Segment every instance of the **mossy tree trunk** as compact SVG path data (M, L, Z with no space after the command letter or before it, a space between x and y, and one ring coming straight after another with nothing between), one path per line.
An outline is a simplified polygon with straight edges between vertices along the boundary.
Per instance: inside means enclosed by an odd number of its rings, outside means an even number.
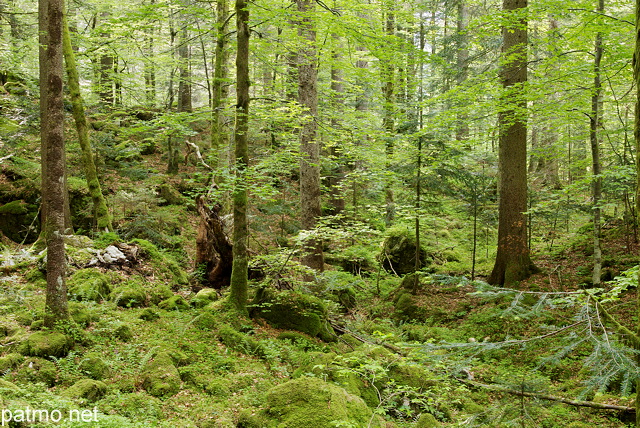
M387 58L383 61L382 78L382 89L384 100L383 127L385 135L386 165L387 172L390 172L395 147L394 136L394 70L392 59ZM394 195L392 187L391 176L387 175L385 179L385 193L386 213L385 222L387 226L392 226L395 216L395 204ZM393 3L387 2L386 7L385 33L389 38L395 35L395 18L393 10Z
M73 51L68 24L65 18L63 25L63 51L67 74L69 91L72 103L73 116L75 121L78 138L81 149L84 169L90 196L94 206L94 213L98 231L112 231L113 229L111 217L99 182L88 133L88 127L86 119L83 100L80 92L79 77L76 64L75 55Z
M249 72L249 40L250 32L248 24L249 20L248 2L244 0L236 0L237 45L236 66L236 94L237 98L236 109L235 142L236 140L235 156L236 171L238 178L233 198L233 216L234 220L233 235L233 260L229 300L240 313L247 314L248 272L248 253L247 190L245 173L249 158L248 151L248 125L250 77Z
M212 113L211 136L211 145L214 158L212 166L215 169L220 166L221 155L223 147L227 145L227 134L223 122L223 117L222 112L226 95L226 87L225 82L227 75L227 59L226 38L228 18L228 7L227 0L218 0L216 9L217 17L216 25L217 33L216 37L214 70L212 90Z
M504 92L498 117L500 129L499 142L499 207L498 248L494 267L487 282L497 285L511 285L530 276L536 269L531 260L527 240L527 222L524 214L527 210L527 105L525 93L525 86L527 79L527 21L526 16L527 0L503 0L503 9L507 17L512 15L503 28L503 60L501 75Z
M40 49L42 70L41 79L41 97L46 100L41 104L46 107L41 113L42 120L41 137L44 150L42 174L42 195L46 209L46 216L43 220L43 228L47 251L46 276L47 284L44 321L46 327L53 327L57 321L68 318L66 278L66 264L64 240L65 226L65 165L63 85L63 0L40 0L39 6L40 16L43 25L40 29L46 40L46 45Z

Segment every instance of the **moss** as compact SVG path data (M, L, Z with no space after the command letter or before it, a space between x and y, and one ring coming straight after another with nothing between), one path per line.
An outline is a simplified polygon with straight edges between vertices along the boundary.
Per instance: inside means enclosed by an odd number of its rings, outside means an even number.
M98 302L107 298L111 291L108 277L97 269L92 268L78 270L72 274L67 283L70 297L77 300L86 300Z
M414 272L416 268L415 264L416 245L415 236L410 230L403 227L389 229L388 235L383 244L383 252L379 255L379 259L382 263L383 268L388 271L401 275L408 273ZM426 251L421 247L419 253L420 260L418 264L418 268L426 267Z
M91 311L82 304L77 302L69 302L68 308L70 317L79 325L86 328L93 322L98 321L98 317L95 313Z
M28 358L19 367L14 377L16 381L23 383L43 383L49 387L55 386L57 379L57 372L55 364L49 361L39 358Z
M159 308L167 310L185 310L190 309L189 303L180 295L174 295L168 299L164 300L158 304Z
M432 415L428 413L423 413L418 420L415 425L415 428L435 428L440 426L440 424L433 415Z
M231 386L229 380L225 378L219 377L213 379L204 386L204 390L209 394L216 397L220 398L224 398L228 397L231 393Z
M113 336L123 341L124 342L128 342L133 339L133 334L131 328L127 325L122 323L122 324L117 325L113 330Z
M160 316L156 312L149 308L146 308L140 313L139 318L145 321L153 321L160 318Z
M15 392L19 392L21 391L19 387L13 383L10 382L2 379L0 379L0 391L4 389L5 390L9 390ZM4 394L0 394L0 395L4 396Z
M259 412L255 409L243 409L238 416L237 428L263 428L268 426L269 422L269 418L265 415Z
M132 393L118 394L114 396L109 396L100 403L100 410L105 413L116 413L129 418L144 420L152 419L160 419L163 417L162 406L162 402L157 398L149 395L143 392L134 392Z
M167 183L164 183L159 186L157 190L158 196L164 201L164 205L184 205L186 202L186 200L174 187Z
M128 308L137 307L142 307L146 305L147 296L145 291L139 288L135 288L129 285L122 285L113 290L110 296L117 306Z
M413 320L424 321L425 315L420 307L416 303L414 297L409 293L404 292L399 294L395 302L395 317L402 321L411 321Z
M355 396L338 386L313 377L303 377L286 382L270 389L267 394L267 415L274 419L283 427L304 427L329 428L341 423L362 427L380 427L384 426L380 419L373 416L371 411L361 398Z
M30 335L20 346L20 353L27 356L48 357L52 357L61 358L67 355L73 345L73 341L71 338L60 332L39 331Z
M147 392L153 396L160 397L171 396L175 394L179 391L181 381L179 373L173 362L173 360L168 352L159 352L157 355L144 365L142 376L142 386Z
M0 215L13 215L11 216L19 215L23 215L28 213L27 204L23 201L19 200L17 201L13 201L0 206Z
M237 351L250 355L255 355L259 356L264 355L264 351L260 343L247 335L236 330L228 324L222 324L219 329L218 334L222 343L228 347Z
M78 366L78 370L79 370L90 378L96 380L102 380L106 378L110 375L110 368L104 360L103 356L95 353L91 353L84 356L80 362Z
M172 298L174 294L169 287L165 284L156 284L148 288L149 300L151 304L158 305L163 301Z
M84 399L90 402L93 402L105 396L107 391L107 386L104 382L91 379L82 379L63 392L62 396L74 399Z
M193 324L198 328L202 330L217 330L217 321L215 316L209 312L205 311L199 315L193 320Z
M131 241L134 243L142 250L141 255L148 258L156 270L161 273L169 280L178 285L188 285L188 276L178 263L171 255L161 252L155 245L148 241L143 239L135 239Z
M210 288L203 288L198 292L190 302L191 305L196 308L201 308L206 306L210 303L214 301L218 300L218 294L216 289Z
M10 353L0 358L0 375L7 371L12 369L18 366L24 359L22 355L15 353Z
M418 389L424 389L438 384L438 382L429 371L420 366L408 364L399 364L391 367L389 370L389 377L395 380L397 384L406 385Z
M305 295L290 291L276 293L270 292L264 293L262 302L257 309L257 315L266 320L275 327L303 332L313 337L318 335L325 329L327 317L327 308L321 300L313 296Z
M30 325L30 329L34 331L43 329L44 325L44 320L42 319L38 319L33 321L32 322Z

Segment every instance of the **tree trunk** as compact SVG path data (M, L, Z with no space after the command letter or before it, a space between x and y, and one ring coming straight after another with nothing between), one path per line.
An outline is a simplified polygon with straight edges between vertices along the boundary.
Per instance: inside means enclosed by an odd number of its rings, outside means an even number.
M344 176L344 162L341 149L337 142L333 142L329 149L329 154L332 166L330 175L327 180L329 191L329 204L331 208L332 214L339 214L345 209L345 201L343 192L340 188L340 184ZM344 105L344 84L342 75L342 71L337 65L340 59L342 48L338 34L332 34L332 39L334 44L332 54L331 77L331 85L332 105L334 112L331 118L331 127L336 133L340 126L340 119L343 103Z
M386 166L387 173L390 172L392 160L394 155L394 70L391 55L383 60L382 79L383 86L382 90L384 99L383 127L385 136ZM385 197L386 211L385 222L388 227L392 225L395 218L395 202L391 178L388 174L385 180ZM395 34L395 22L394 15L391 4L387 4L385 27L386 36L390 38Z
M192 112L192 91L190 71L190 48L188 40L188 30L185 26L182 30L178 50L179 73L178 104L177 109L181 112Z
M225 83L227 72L226 63L227 63L226 40L228 12L227 0L218 0L217 5L217 20L216 25L217 29L213 83L212 88L212 114L211 137L211 143L214 160L211 166L215 169L220 166L221 152L222 148L227 145L227 134L223 124L223 117L222 112L224 100L226 98Z
M232 246L224 232L224 225L219 213L221 209L221 204L212 205L205 197L199 196L196 200L196 205L200 218L196 241L196 267L204 267L206 271L206 275L203 281L203 286L219 289L229 286L230 284L233 260L233 251Z
M100 57L99 62L100 63L99 70L99 96L101 101L109 105L114 105L114 99L113 75L114 71L114 57L112 53L108 52L103 52ZM100 36L105 40L109 39L110 36L108 32L103 32ZM109 12L102 12L101 17L105 21L109 16ZM109 47L105 48L109 50Z
M640 152L640 89L636 94L634 132L636 159L636 188L635 190L636 216L640 216L640 156L636 155ZM636 88L640 88L640 0L636 0L635 5L635 30L636 40L633 61L634 82ZM640 428L640 377L636 381L636 397L635 401L636 415L636 427ZM636 317L640 316L640 293L637 293L636 302ZM640 346L634 346L636 353L636 364L640 366ZM636 323L636 336L640 338L640 317ZM640 291L640 271L637 280L637 287ZM636 224L638 223L638 218L635 218Z
M46 45L40 51L42 67L41 98L45 99L43 105L47 107L41 113L42 118L41 137L44 150L42 174L42 195L46 208L46 215L43 219L43 228L47 250L46 276L47 282L44 322L50 329L57 322L68 318L66 280L66 262L63 236L65 232L65 178L63 80L63 51L62 47L63 31L63 0L40 0L39 7L41 23L41 33L45 37Z
M236 96L235 161L238 179L233 198L233 216L234 220L233 235L233 262L229 300L240 313L247 314L248 275L248 242L247 201L246 170L249 161L248 148L248 126L250 77L249 70L249 39L250 35L248 2L244 0L236 0L237 45L236 64Z
M79 78L74 54L70 38L70 32L65 19L63 26L63 50L67 73L69 90L72 103L73 114L77 130L79 143L81 148L84 170L90 195L94 206L94 213L98 231L112 231L113 229L110 215L99 182L88 133L88 129L83 102L80 91Z
M456 80L458 85L461 85L468 79L469 59L468 36L467 35L469 19L469 10L466 4L466 0L458 0L457 5L458 18L457 19L457 46L456 65L457 73ZM466 114L458 112L456 132L456 141L463 141L468 139L470 130Z
M601 280L602 254L601 247L601 213L600 202L602 195L602 187L600 155L599 132L602 114L600 105L602 88L600 67L603 51L603 34L599 31L596 35L595 44L594 67L594 86L592 98L590 121L590 142L591 146L593 182L592 186L593 194L593 221L594 225L593 240L594 244L593 263L592 282L594 287L599 287ZM598 12L600 15L604 14L604 0L598 0Z
M147 106L152 108L155 107L156 99L156 74L154 62L154 28L152 25L148 30L148 35L146 41L146 49L144 65L144 74L145 84L146 102ZM150 4L155 5L155 0L151 0Z
M297 0L297 4L299 16L298 31L303 44L299 51L298 76L298 94L299 102L305 110L302 128L300 132L300 184L301 206L301 224L303 230L311 230L315 228L317 220L321 215L320 192L320 173L319 144L317 140L317 126L316 119L318 110L317 81L317 59L316 32L312 15L315 3L311 0ZM324 271L324 260L321 240L313 238L306 241L302 263L307 266L318 271Z
M527 6L527 0L503 0L503 10L509 15L518 13L518 19L513 19L503 29L503 60L501 75L504 91L501 109L498 116L500 130L499 141L499 209L498 248L494 268L487 282L498 285L511 285L526 278L536 270L531 260L527 240L527 222L524 214L527 210L527 172L526 168L527 156L527 105L524 86L527 79L527 21L524 14Z

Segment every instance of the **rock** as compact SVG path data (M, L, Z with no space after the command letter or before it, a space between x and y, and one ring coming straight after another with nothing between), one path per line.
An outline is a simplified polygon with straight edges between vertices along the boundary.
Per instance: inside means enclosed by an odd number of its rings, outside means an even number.
M277 421L277 426L288 427L303 427L326 428L335 427L338 422L349 426L368 427L384 427L383 421L379 417L375 417L362 399L349 393L343 388L314 377L301 377L276 386L270 389L267 394L266 414L271 418Z
M198 292L190 302L191 306L197 308L201 308L206 306L210 303L214 301L218 300L218 294L216 289L210 288L203 288Z
M57 380L57 370L54 363L40 358L29 358L22 363L15 374L15 378L18 382L29 383L44 383L47 387L51 387L55 385Z
M149 308L146 308L140 313L139 318L145 321L153 321L160 318L160 316L156 312Z
M313 337L318 336L324 339L332 340L333 330L328 324L327 315L327 309L324 303L319 299L313 296L301 294L291 291L283 291L281 292L265 292L262 297L261 302L256 309L256 315L266 320L273 326L277 328L300 331Z
M190 309L189 303L180 295L175 295L159 303L158 306L159 308L167 310L185 310Z
M78 370L79 370L90 378L96 380L102 380L106 378L110 375L110 369L108 365L104 361L104 359L100 354L91 353L84 356L80 362L78 366Z
M108 277L99 270L94 268L78 270L72 274L67 283L70 296L76 300L85 300L98 302L107 299L111 291Z
M415 235L407 229L403 228L395 228L390 230L389 234L383 244L383 252L379 255L379 259L382 263L383 268L388 271L401 275L407 274L415 271L415 258L416 250ZM419 268L426 266L426 252L421 248L419 252Z
M415 425L415 428L435 428L440 427L440 424L432 414L427 413L423 413L418 420Z
M27 356L48 357L52 357L61 358L67 355L73 344L73 339L60 332L50 331L39 331L30 335L20 346L20 353Z
M107 386L104 382L91 379L82 379L62 393L63 396L74 399L85 399L91 402L96 401L106 395L107 391Z
M146 305L147 296L145 291L139 288L135 288L132 286L124 285L115 289L110 296L117 306L123 307L125 308L142 307Z
M108 245L100 254L99 252L97 256L100 261L105 264L115 264L122 263L127 261L127 259L123 252L114 245Z
M0 358L0 374L1 374L18 366L24 359L22 355L15 353L10 353Z
M174 364L170 354L166 352L160 352L144 365L142 376L142 386L151 396L160 397L171 396L175 394L179 391L181 382L180 376L178 371Z

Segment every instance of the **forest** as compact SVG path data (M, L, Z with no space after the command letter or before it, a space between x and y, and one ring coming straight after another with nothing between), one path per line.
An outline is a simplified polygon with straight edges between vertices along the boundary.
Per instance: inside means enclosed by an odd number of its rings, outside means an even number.
M133 0L133 4L111 0L0 0L0 427L374 428L495 427L592 428L640 427L640 276L638 216L640 209L640 3L611 0L366 0Z

